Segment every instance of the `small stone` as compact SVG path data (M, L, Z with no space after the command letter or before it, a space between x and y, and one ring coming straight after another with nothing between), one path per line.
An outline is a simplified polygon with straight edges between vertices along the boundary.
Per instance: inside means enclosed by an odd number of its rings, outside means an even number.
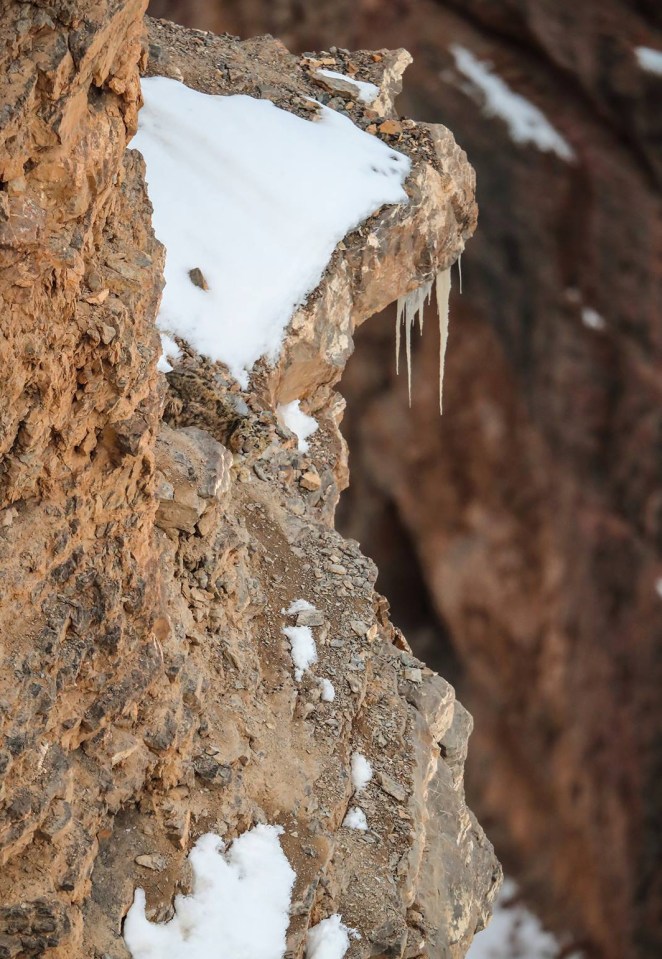
M206 292L209 288L208 284L204 275L199 268L196 267L188 271L189 278L194 285Z
M359 620L350 620L350 626L352 630L357 636L361 637L365 635L368 629L365 623Z
M422 682L422 672L420 668L404 667L403 673L405 680L419 684Z
M321 479L319 475L316 471L310 470L303 474L299 481L301 487L310 491L315 491L320 489L321 485Z
M402 122L389 119L379 125L379 132L388 135L397 135L403 132Z
M138 855L135 859L136 864L144 868L155 871L162 871L167 865L165 857L155 854Z
M108 324L102 324L101 329L101 340L104 345L109 345L116 336L118 331L112 326Z
M328 566L330 572L339 575L343 575L343 576L347 574L347 570L342 564L333 563Z
M315 609L310 610L303 610L298 614L296 624L299 626L318 627L324 625L324 617L322 613Z
M382 772L377 772L377 778L382 790L400 802L406 801L407 793L403 786L387 774Z
M86 303L93 305L99 305L103 304L108 297L110 293L109 288L105 288L84 298Z

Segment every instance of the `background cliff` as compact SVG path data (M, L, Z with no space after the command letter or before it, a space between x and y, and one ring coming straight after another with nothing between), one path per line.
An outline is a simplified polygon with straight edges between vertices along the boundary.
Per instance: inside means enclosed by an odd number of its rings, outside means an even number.
M154 234L142 156L127 147L136 130L141 97L139 72L167 76L205 93L250 94L296 115L310 115L310 98L333 100L310 64L270 38L242 43L152 22L146 33L140 0L109 0L99 3L2 4L0 82L0 455L0 957L126 958L121 926L137 886L145 889L150 919L171 917L173 892L191 888L186 856L196 837L211 830L231 841L260 823L281 825L283 849L296 875L286 947L288 956L303 956L308 929L336 912L361 935L351 941L351 956L461 956L487 919L501 878L490 843L464 802L463 767L472 720L448 684L420 661L388 618L388 603L374 591L376 566L333 528L335 506L347 478L347 449L337 428L345 403L334 389L350 354L355 326L454 262L475 228L474 173L447 129L410 122L398 145L411 162L405 202L384 205L338 245L316 291L293 317L278 357L257 363L244 389L226 370L183 341L167 375L157 369L161 348L155 322L163 284L164 250ZM385 52L348 55L338 66L361 68L381 87L381 121L388 117L406 57ZM278 409L297 399L317 421L307 448ZM365 129L375 118L347 91L336 107ZM296 638L303 638L318 657L297 668ZM260 929L262 902L247 925Z
M444 419L437 419L435 346L426 340L416 347L413 409L407 410L406 384L393 375L392 316L363 327L342 388L349 404L344 429L351 449L352 486L341 506L342 525L376 559L398 623L457 678L477 719L470 768L472 796L506 861L556 928L572 928L589 953L607 957L651 956L662 949L660 679L662 539L662 431L661 210L662 78L640 50L662 51L662 17L658 4L641 2L574 3L533 0L452 3L416 0L315 3L157 0L153 8L188 23L249 35L269 30L296 49L404 44L415 57L398 110L415 117L449 123L477 170L480 226L463 259L464 293L454 284ZM570 150L563 156L517 140L506 117L497 115L456 49L460 47L541 112Z

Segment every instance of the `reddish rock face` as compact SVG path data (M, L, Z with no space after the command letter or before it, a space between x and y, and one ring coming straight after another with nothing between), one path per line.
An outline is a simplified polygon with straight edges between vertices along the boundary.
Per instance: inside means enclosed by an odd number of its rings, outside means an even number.
M298 49L321 45L406 46L415 57L400 108L411 116L448 123L476 167L481 223L463 258L464 294L453 298L443 421L437 416L436 343L430 332L416 345L413 409L407 409L406 383L394 377L392 319L374 320L362 331L342 388L348 400L346 431L352 451L352 491L343 506L344 529L362 542L384 571L386 592L400 572L389 556L394 517L413 545L433 606L450 633L464 670L468 702L476 718L472 757L475 802L502 851L555 925L573 928L592 954L615 958L656 955L662 942L660 867L662 735L658 700L662 670L662 600L655 585L662 576L662 206L661 201L662 78L638 67L635 47L662 48L660 6L652 2L588 4L539 0L335 4L253 3L205 4L206 23L193 4L161 3L155 12L245 34L270 30ZM504 119L486 115L482 96L457 69L450 45L462 45L541 111L574 152L571 161L514 140Z

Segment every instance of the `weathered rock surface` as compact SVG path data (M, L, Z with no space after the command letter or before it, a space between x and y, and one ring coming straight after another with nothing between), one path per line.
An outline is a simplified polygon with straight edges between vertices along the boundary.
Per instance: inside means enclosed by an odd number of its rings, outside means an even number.
M414 57L399 108L411 116L447 121L477 169L481 225L463 260L465 288L452 302L445 419L437 420L435 347L424 341L415 359L414 410L406 411L406 385L393 377L391 319L364 326L342 387L350 408L344 427L353 452L351 489L344 507L343 526L378 562L385 591L402 594L401 611L429 635L450 634L468 679L467 698L478 722L472 750L475 803L530 896L560 931L570 926L593 953L611 959L662 954L660 823L662 607L656 585L662 577L660 417L662 372L661 76L639 68L636 46L662 50L661 6L648 0L578 3L571 0L365 0L311 3L255 0L154 0L151 5L193 25L250 34L270 30L296 50L336 46L404 44ZM503 120L483 115L478 94L456 70L449 46L460 43L539 110L570 143L576 158L571 164L514 143ZM411 572L404 586L400 551L409 539L432 599L421 612L406 605L426 598Z
M3 5L0 156L4 218L0 226L0 451L2 455L0 517L0 956L51 956L55 959L125 958L121 924L137 885L145 886L151 916L164 918L188 876L183 864L194 837L211 829L231 839L261 820L284 825L283 846L297 874L287 950L299 958L308 926L336 910L363 935L352 946L352 955L460 957L488 916L501 874L490 845L463 802L462 757L468 731L451 687L416 659L388 618L386 602L374 592L375 566L332 528L334 508L347 473L346 450L337 428L344 404L332 389L351 350L354 326L453 260L474 228L473 173L448 132L411 124L401 146L414 160L409 206L381 211L343 243L317 292L293 320L277 367L260 366L244 394L224 371L188 349L167 382L155 369L160 346L154 323L162 277L163 251L153 235L140 155L124 149L137 124L139 66L176 76L210 92L249 92L301 111L311 90L323 98L309 66L269 39L242 44L152 22L143 42L142 3L118 0L95 4ZM283 627L295 621L284 612L299 597L314 603L319 662L296 683ZM276 419L275 403L301 397L321 424L306 455ZM360 798L370 829L364 833L341 827L351 798L350 758L357 750L370 759L376 775ZM357 55L392 90L401 57ZM373 121L349 98L346 108L365 127ZM333 682L335 700L322 700L320 678Z

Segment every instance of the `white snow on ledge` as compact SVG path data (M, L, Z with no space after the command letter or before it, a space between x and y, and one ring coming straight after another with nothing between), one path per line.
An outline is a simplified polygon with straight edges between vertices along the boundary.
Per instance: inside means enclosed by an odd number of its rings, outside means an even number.
M662 51L643 46L635 47L634 52L640 68L645 71L662 77Z
M514 91L498 76L492 72L492 63L479 61L472 52L458 44L452 44L449 49L453 56L457 70L471 82L466 91L480 104L485 115L498 117L506 123L512 140L518 144L531 144L544 152L553 152L566 162L570 162L576 157L572 147L558 132L539 109L524 97Z
M356 127L349 118L321 106L319 120L305 120L270 103L243 95L221 96L203 94L167 77L143 78L142 89L145 104L139 115L139 130L131 145L143 153L156 235L166 247L165 287L157 324L163 333L180 336L208 358L225 363L242 386L248 386L248 373L261 356L276 360L289 319L319 282L338 241L385 204L408 202L403 186L411 165L408 158Z
M360 81L350 76L338 72L325 69L318 69L316 72L321 75L330 78L343 80L351 84L357 88L359 101L368 104L372 103L376 99L380 92L380 88L374 84L364 81Z

